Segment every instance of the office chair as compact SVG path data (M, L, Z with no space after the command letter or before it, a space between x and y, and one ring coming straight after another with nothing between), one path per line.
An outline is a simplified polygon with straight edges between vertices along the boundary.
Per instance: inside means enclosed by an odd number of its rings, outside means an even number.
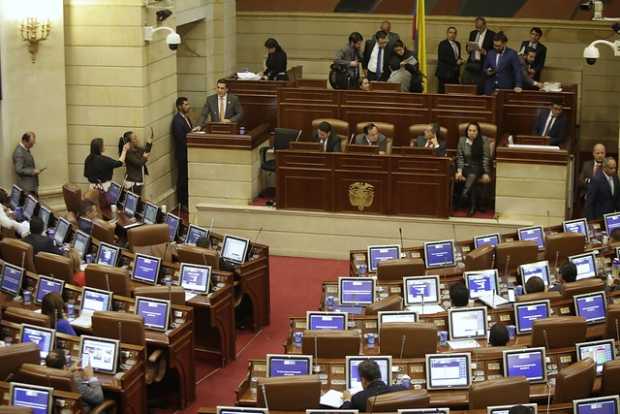
M549 261L550 264L558 266L568 259L566 257L584 252L585 248L585 235L578 233L554 233L545 237L545 259Z
M596 375L596 363L590 358L586 358L560 370L556 378L555 393L553 400L554 404L570 402L576 399L588 398L591 394L593 385Z
M424 389L418 390L409 389L409 390L398 391L382 394L368 399L367 406L367 412L395 412L400 409L419 408L424 408L429 406L430 398L428 391Z
M73 213L76 217L80 217L81 209L82 196L81 189L77 185L68 183L63 185L62 189L63 191L63 196L67 210L68 211Z
M129 274L128 270L123 268L97 264L89 264L85 270L85 274L86 286L107 291L111 291L116 295L131 297L131 290L129 284Z
M169 230L167 224L163 223L161 224L145 225L129 229L127 233L128 246L131 251L135 253L140 253L157 257L162 258L163 261L172 262L172 254L167 247L169 243ZM163 257L165 253L166 257Z
M74 266L71 258L46 252L39 252L34 258L34 263L40 274L51 276L55 278L63 280L68 283L73 283Z
M190 245L180 244L182 245L177 245L177 255L181 263L188 263L202 265L211 265L213 270L219 270L219 262L220 257L217 250L208 249Z
M437 352L437 327L431 323L391 323L389 324L382 324L379 332L380 350L380 355L390 355L394 358L424 358L426 354L432 354Z
M536 320L533 322L532 338L532 347L545 347L549 350L550 349L568 347L574 347L576 343L585 342L587 326L585 319L578 316L563 316Z
M501 378L483 381L484 382L473 383L469 391L469 409L483 409L489 406L516 404L524 404L529 402L529 383L526 377L522 376Z
M5 261L16 266L23 267L27 270L32 272L36 272L33 257L33 246L21 240L6 238L0 241L0 254Z
M304 411L307 409L319 408L321 392L321 381L318 375L305 375L301 376L294 376L263 378L258 378L257 387L257 407L266 407L265 394L269 410L280 411Z
M466 254L464 258L465 268L466 271L472 271L489 269L493 267L494 258L495 254L495 247L488 245L486 245L473 250L467 254Z
M602 377L600 394L604 396L607 395L615 395L620 394L620 359L617 359L606 362L603 366L603 370Z
M20 324L25 323L37 326L48 328L50 327L50 321L48 316L41 313L36 312L32 310L22 308L14 306L9 306L3 313L3 320Z
M16 373L22 364L26 363L39 364L41 359L40 350L37 344L31 342L29 343L19 343L3 347L0 347L0 380L6 381L9 375Z
M397 259L378 262L377 273L377 280L381 282L388 281L402 281L403 276L412 275L424 274L426 268L423 260L419 258L407 258L403 259Z
M396 295L391 295L379 301L365 307L365 315L377 315L379 311L397 311L402 310L402 296L394 294Z
M136 287L133 292L135 297L141 296L142 297L149 297L159 299L170 300L172 305L185 305L185 290L179 286L142 286L140 287Z
M361 337L360 331L354 330L305 330L302 341L302 354L315 356L315 358L344 358L348 355L358 355L360 351Z

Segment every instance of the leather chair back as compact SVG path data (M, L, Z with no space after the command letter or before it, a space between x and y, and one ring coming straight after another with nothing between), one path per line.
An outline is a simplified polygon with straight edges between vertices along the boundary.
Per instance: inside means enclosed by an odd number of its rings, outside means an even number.
M19 323L17 324L25 323L33 325L38 326L49 328L50 326L50 321L48 316L28 309L13 306L9 306L3 313L3 319L10 322Z
M16 266L24 267L27 271L36 272L33 257L33 248L30 244L18 239L5 238L5 239L0 240L0 254L5 261Z
M356 125L356 131L358 134L362 133L364 129L368 124L373 123L378 128L379 132L387 138L394 138L395 128L394 124L390 123L382 122L369 121L367 122L361 122Z
M492 346L476 348L472 350L472 360L476 361L484 359L503 359L503 350L522 349L524 345L518 344L502 346Z
M615 395L620 394L620 359L616 359L604 363L602 377L600 394L604 396L607 395Z
M529 383L526 377L522 376L517 377L503 378L482 381L484 382L473 383L469 391L469 409L483 409L489 406L519 404L524 404L529 402Z
M395 311L402 310L403 302L401 295L391 295L386 298L365 307L365 315L377 315L379 311Z
M560 292L554 291L547 291L543 292L540 292L522 295L516 297L516 302L526 302L531 301L548 299L552 300L561 298Z
M576 399L588 398L591 394L593 385L596 375L596 364L592 359L587 358L560 370L556 378L555 393L553 401L554 404L571 402Z
M473 250L466 254L464 258L465 268L466 271L472 271L489 269L493 267L494 258L495 252L495 247L488 245L486 245Z
M40 274L51 276L69 283L73 283L74 266L71 258L46 252L39 252L34 258L34 262L37 269Z
M176 305L185 305L185 291L182 287L178 286L142 286L140 287L136 287L133 292L135 297L141 296L159 299L170 300L171 304Z
M497 138L497 125L495 124L483 122L479 122L480 127L482 135L491 139L496 140ZM466 136L466 130L468 123L460 123L458 129L459 137L463 137Z
M134 252L138 252L148 254L148 253L141 251L137 248L167 244L169 241L169 232L168 225L164 223L160 224L145 225L129 229L127 233L128 245L129 249Z
M424 124L414 124L409 127L409 135L412 143L416 138L420 136L424 136L424 131L429 128L431 124L426 123ZM443 140L447 139L448 133L448 128L440 126L440 130L439 135Z
M304 376L295 376L264 378L258 378L257 386L259 391L257 394L257 407L265 407L265 403L262 389L267 397L269 410L280 411L304 411L307 409L312 409L319 408L321 392L321 381L318 375L308 375Z
M40 351L38 345L31 343L19 343L4 347L0 347L0 380L5 381L10 374L16 374L22 364L27 363L37 364L40 363Z
M211 265L213 270L219 270L219 255L216 250L208 249L190 245L180 244L182 245L177 245L177 254L181 263L188 263L202 265Z
M86 286L112 292L117 295L128 297L131 297L131 290L129 284L129 273L127 269L98 264L90 264L85 268Z
M360 332L356 330L305 330L302 342L302 354L307 355L312 355L316 358L344 358L348 355L358 355L360 350L361 336Z
M332 130L336 132L337 135L342 136L349 138L351 133L350 132L350 126L348 122L343 120L331 118L320 118L312 120L312 127L313 131L317 130L320 123L324 122L328 122L332 126Z
M389 324L382 324L379 335L381 355L392 355L393 358L424 358L426 354L432 354L437 352L437 329L435 325L431 323L391 323Z
M81 207L82 195L80 187L74 184L67 183L63 185L63 196L67 210L74 213L78 218L81 212Z
M568 233L557 233L551 234L545 237L545 259L547 260L552 264L557 262L558 265L566 261L567 257L573 255L581 253L585 250L585 235L578 233Z
M419 408L424 408L429 406L430 400L430 396L427 390L422 389L420 390L409 389L405 390L382 394L368 399L366 412L395 412L400 409Z
M94 219L91 234L92 238L109 244L115 244L115 225L109 223L104 220L100 219Z
M568 347L574 347L577 342L585 342L587 325L585 319L577 316L563 316L558 317L535 320L533 324L532 337L532 347L547 347L548 351L550 349Z
M495 249L496 267L502 271L507 267L510 272L514 271L519 265L536 262L538 259L538 248L536 242L528 240L529 241L515 241L498 244Z
M96 311L92 317L92 327L93 335L113 339L117 339L124 343L145 346L144 322L142 317L138 315L124 312L106 311Z
M585 279L567 283L563 283L560 288L560 292L563 297L567 298L571 298L576 295L594 292L601 291L605 289L603 281L599 279L595 278L588 278L590 279Z
M607 327L606 338L612 338L620 342L620 304L610 304L607 308Z
M402 281L403 276L416 275L421 275L425 273L425 265L423 260L419 258L406 258L404 259L398 259L379 262L377 270L377 279L379 282L392 281Z
M38 364L28 363L24 363L17 372L15 381L23 383L54 388L56 390L71 392L78 392L77 387L74 385L73 376L70 370L51 368Z

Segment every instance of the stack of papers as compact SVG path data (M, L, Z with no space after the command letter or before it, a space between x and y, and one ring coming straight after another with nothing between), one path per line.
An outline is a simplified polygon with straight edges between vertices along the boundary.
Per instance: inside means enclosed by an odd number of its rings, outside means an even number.
M480 347L479 343L475 340L471 339L467 339L465 340L456 340L448 341L448 343L450 347L450 349L455 350L465 349L476 348Z
M320 399L320 403L322 406L326 406L334 408L340 408L344 402L343 399L343 393L335 390L330 390L323 394Z

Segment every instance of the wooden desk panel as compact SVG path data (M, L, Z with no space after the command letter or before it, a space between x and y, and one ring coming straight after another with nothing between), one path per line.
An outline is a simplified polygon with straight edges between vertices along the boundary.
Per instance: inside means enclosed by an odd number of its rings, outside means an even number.
M275 81L261 80L257 81L235 80L229 80L228 84L230 92L238 96L244 113L242 124L250 128L252 128L262 123L268 123L271 129L276 127L278 106L277 101L277 90L282 87L290 86L291 82L287 81Z
M340 118L339 103L340 96L338 91L324 89L302 88L283 88L278 91L278 126L285 128L301 129L305 137L310 137L312 133L312 120L320 118Z

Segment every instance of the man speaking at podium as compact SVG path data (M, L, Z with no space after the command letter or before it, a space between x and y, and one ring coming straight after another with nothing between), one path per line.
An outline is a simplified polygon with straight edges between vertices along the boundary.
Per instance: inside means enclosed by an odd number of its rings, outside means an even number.
M217 93L208 97L202 111L200 122L200 125L204 126L209 118L210 117L211 122L218 122L231 123L229 122L239 123L243 116L243 112L239 98L235 95L228 93L228 87L226 79L221 79L217 81Z

